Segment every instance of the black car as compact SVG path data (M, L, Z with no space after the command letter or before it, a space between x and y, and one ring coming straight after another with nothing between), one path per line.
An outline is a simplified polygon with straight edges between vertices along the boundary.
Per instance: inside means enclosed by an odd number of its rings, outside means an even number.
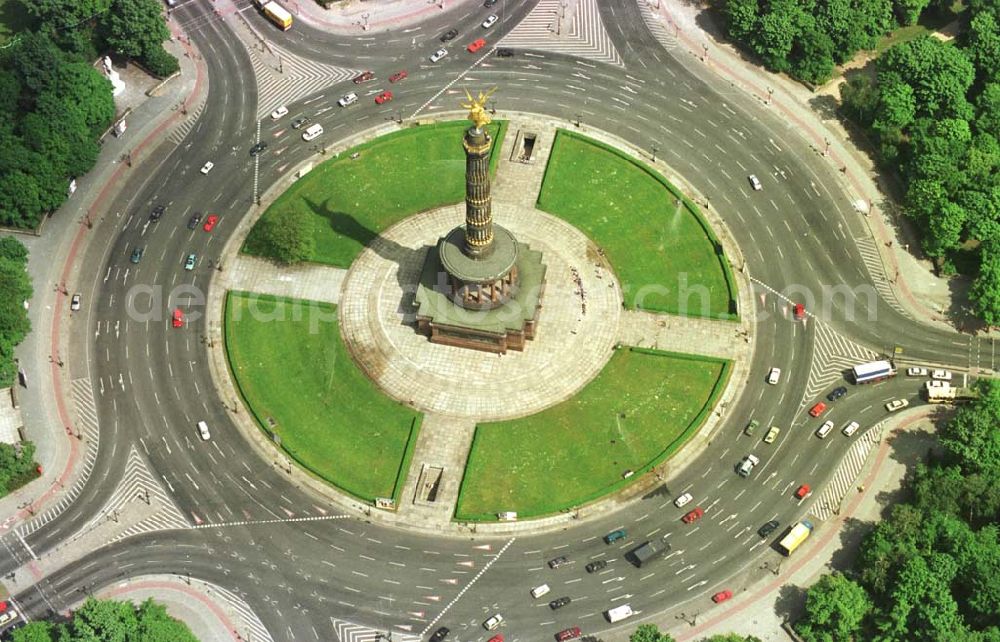
M568 596L564 596L556 599L549 602L550 609L555 610L560 608L570 603L572 599Z
M140 247L135 247L132 252L130 257L130 261L134 264L138 264L142 257L144 252L144 248Z
M161 205L156 205L151 212L149 218L153 221L157 221L161 218L165 211L165 206Z
M441 42L447 42L457 37L458 33L457 29L451 29L443 34L439 38Z
M308 116L303 116L292 121L291 126L294 129L298 129L304 126L310 120Z
M250 156L256 156L262 152L267 148L267 142L259 142L255 144L250 148Z
M604 569L607 565L607 561L603 560L597 560L587 564L585 568L588 573L593 573L600 570Z
M836 388L827 395L827 399L832 402L837 400L843 397L847 394L847 388L843 386Z
M760 527L757 532L761 538L765 538L775 531L779 526L779 522L776 520L771 520Z
M450 631L447 627L441 627L436 630L430 638L430 642L441 642L446 639Z
M199 212L195 212L190 218L187 225L188 229L194 230L198 225L202 219L202 214Z
M483 6L487 8L494 6L497 2L497 0L485 0L485 1Z
M498 48L496 51L496 57L514 57L514 50L507 48Z
M555 569L559 567L568 563L568 558L565 556L560 556L549 561L548 564L551 569Z

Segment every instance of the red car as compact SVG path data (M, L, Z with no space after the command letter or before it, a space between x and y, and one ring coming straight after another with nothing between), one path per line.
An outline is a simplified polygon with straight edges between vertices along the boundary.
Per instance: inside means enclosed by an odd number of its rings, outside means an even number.
M218 216L213 214L208 216L205 223L203 227L204 231L211 232L214 228L218 221Z
M358 84L369 81L374 79L374 73L371 71L366 71L353 78L353 83Z
M796 498L800 499L804 499L811 494L811 489L810 485L806 484L802 484L797 490L795 494Z
M479 38L467 46L467 52L474 53L478 51L486 45L486 40L483 38Z
M172 324L174 328L178 328L183 327L184 323L184 317L183 313L181 309L177 308L178 309L174 309L172 317Z
M393 99L393 93L390 91L385 91L375 97L375 103L380 105L390 101Z
M692 510L682 517L682 521L687 524L694 522L701 518L704 514L704 510L700 507L697 507Z
M571 627L573 628L566 629L556 634L556 639L560 642L577 638L581 637L581 629L578 627Z
M805 317L805 309L804 304L798 303L793 306L793 318L796 320L803 320Z
M733 592L730 590L726 590L719 592L712 596L712 600L716 603L720 603L728 600L733 596Z
M494 636L490 638L488 642L504 642L504 637L502 633Z
M825 403L819 402L814 405L809 411L809 414L813 417L819 417L825 411L827 407Z
M409 76L406 70L402 70L397 72L389 77L389 82L392 83L405 79Z

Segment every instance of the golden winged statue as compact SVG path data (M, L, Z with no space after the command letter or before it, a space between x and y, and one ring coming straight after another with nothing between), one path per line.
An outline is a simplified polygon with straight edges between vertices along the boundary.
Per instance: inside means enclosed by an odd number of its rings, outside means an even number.
M488 98L498 89L495 87L485 93L479 92L478 97L474 99L468 89L464 89L467 97L467 102L461 103L461 106L469 110L468 119L474 123L477 129L481 129L492 121L490 117L486 112L485 105Z

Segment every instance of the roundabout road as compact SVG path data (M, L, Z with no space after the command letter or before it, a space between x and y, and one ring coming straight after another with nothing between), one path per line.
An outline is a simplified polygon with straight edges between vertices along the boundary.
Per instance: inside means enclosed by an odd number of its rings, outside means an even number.
M163 157L153 173L133 176L108 214L115 229L106 244L92 243L80 271L91 279L87 317L72 321L70 378L93 388L101 435L94 472L79 498L55 519L18 537L7 533L0 573L20 572L33 553L44 558L100 513L138 460L177 509L172 522L90 552L52 572L17 597L32 617L67 608L84 594L134 575L172 573L218 584L241 597L256 611L274 640L333 640L343 622L395 633L394 639L410 639L445 624L458 640L486 640L480 624L492 611L504 613L506 640L541 640L570 625L617 640L636 623L610 630L600 612L623 602L664 622L679 610L707 612L713 591L740 588L762 577L762 559L779 559L754 532L770 518L789 525L815 506L790 495L801 482L820 489L831 480L853 441L836 432L822 442L811 435L819 424L804 409L832 387L847 358L902 346L908 359L969 367L971 339L920 324L875 285L861 249L869 233L842 188L837 172L783 121L709 72L693 73L690 61L677 61L648 30L635 0L599 2L607 38L624 62L623 68L558 53L519 49L513 58L475 57L462 48L488 10L444 12L415 29L360 37L332 35L301 25L279 34L243 3L237 8L278 46L296 55L349 69L372 69L379 80L358 88L347 80L291 103L284 120L257 119L260 106L254 66L229 17L220 18L202 3L186 2L172 14L202 54L210 81L206 103L189 135ZM256 455L231 422L233 400L218 398L206 364L215 345L199 309L226 240L263 190L318 151L287 124L298 113L324 125L326 141L342 140L397 118L426 118L454 108L462 88L500 87L496 107L604 131L655 157L666 175L678 175L709 202L741 246L755 295L754 356L745 388L708 445L679 476L619 511L553 532L502 537L469 533L447 538L387 528L348 506L335 506L290 482L286 473ZM853 388L828 414L838 427L856 419L865 431L885 419L884 401L902 395L917 403L915 381L900 377L878 386ZM674 548L666 559L641 571L624 562L623 553L639 541L667 534ZM527 18L535 2L501 2L503 18L491 37L495 40ZM688 490L707 513L697 524L683 525L671 499ZM769 447L741 434L750 418L782 427L781 439ZM376 107L372 96L389 86L381 80L402 67L410 71L392 103ZM527 592L543 581L574 601L556 612ZM426 60L451 25L462 30L444 61L434 66ZM763 460L749 480L736 476L732 467L750 451ZM212 233L186 227L193 212L221 216ZM805 323L790 320L790 302L807 300L810 316ZM627 540L605 546L599 536L620 527L629 531ZM348 109L336 107L337 97L357 89L362 100ZM169 313L177 306L188 311L185 328L171 328ZM193 426L201 419L212 425L212 442L199 441ZM782 384L769 387L763 379L772 365L783 369ZM604 570L590 575L582 567L596 558L610 562ZM567 555L570 565L551 571L545 561ZM753 193L745 177L759 175L765 189ZM195 270L185 271L182 263L189 252L199 257ZM157 203L167 207L159 222L148 218ZM260 140L269 146L253 158L247 150ZM146 248L138 265L128 260L135 247ZM197 171L207 159L216 165L207 177Z

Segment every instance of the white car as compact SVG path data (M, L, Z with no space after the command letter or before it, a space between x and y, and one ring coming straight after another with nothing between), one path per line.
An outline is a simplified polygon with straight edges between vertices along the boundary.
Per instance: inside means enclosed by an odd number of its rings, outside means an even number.
M502 615L498 613L492 616L486 620L483 624L484 628L488 630L494 630L499 627L503 623L503 619Z
M945 381L949 381L953 379L953 374L949 371L941 369L933 370L931 374L931 378L935 380Z
M852 421L844 427L842 431L845 436L852 436L859 428L859 423L855 421Z
M693 498L690 493L685 493L675 499L674 503L676 507L680 508L684 506L690 502Z
M353 92L347 94L338 100L338 104L342 107L348 106L357 102L358 98L357 94Z
M71 311L79 311L81 308L81 294L77 293L72 296L70 307Z
M738 474L743 477L748 477L754 468L761 461L755 455L749 454L742 460L737 469Z
M770 371L767 380L768 383L773 385L778 383L780 378L781 372L781 368L773 367Z
M496 14L492 14L482 23L481 28L488 29L494 25L498 21L498 17Z
M929 374L927 368L917 367L909 367L906 372L907 376L918 377L925 377Z
M762 190L762 185L758 178L754 174L748 175L748 179L754 191L758 191Z
M270 118L274 120L280 119L289 113L289 111L286 106L280 106L270 114Z
M818 438L824 439L830 433L834 426L833 421L829 421L824 422L821 427L817 430L816 434Z
M439 61L448 55L448 51L442 48L438 50L433 54L429 58L430 62L435 63Z
M214 163L210 162L206 162L199 171L203 174L206 175L213 169L214 165Z
M538 598L545 595L550 592L550 588L547 584L543 584L536 587L531 590L531 594L533 598Z
M885 404L886 411L893 412L902 409L909 405L908 399L895 399Z
M927 390L931 390L933 388L949 388L951 384L947 381L939 380L931 380L925 382L925 386Z
M206 421L199 421L197 424L197 428L201 439L206 441L211 438L209 430Z

